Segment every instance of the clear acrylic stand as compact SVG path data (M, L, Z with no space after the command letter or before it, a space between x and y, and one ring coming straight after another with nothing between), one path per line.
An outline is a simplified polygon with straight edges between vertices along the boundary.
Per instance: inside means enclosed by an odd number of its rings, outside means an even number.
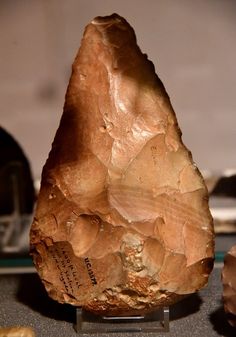
M114 316L97 316L85 311L80 308L76 308L76 320L75 329L78 335L82 335L87 334L112 333L127 332L131 333L144 332L150 332L154 333L165 332L169 332L169 307L164 307L156 311L151 313L144 316Z

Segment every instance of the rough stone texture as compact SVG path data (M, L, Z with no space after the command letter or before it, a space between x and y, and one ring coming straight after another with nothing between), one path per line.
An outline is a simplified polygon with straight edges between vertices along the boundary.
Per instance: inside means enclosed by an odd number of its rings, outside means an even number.
M35 337L35 334L32 328L26 327L13 327L5 328L7 327L1 328L0 326L0 337Z
M229 250L229 251L226 255L224 261L224 266L222 272L223 294L224 309L227 314L228 321L232 326L236 327L236 245Z
M94 19L86 28L79 52L75 60L67 92L63 115L48 158L43 170L41 187L34 221L31 232L31 250L37 270L50 296L59 301L81 306L95 313L107 315L144 313L162 305L169 305L206 285L213 261L213 233L212 218L209 212L207 191L203 180L193 161L190 153L183 144L175 115L164 87L155 73L154 66L138 48L133 30L125 20L117 15L107 17Z

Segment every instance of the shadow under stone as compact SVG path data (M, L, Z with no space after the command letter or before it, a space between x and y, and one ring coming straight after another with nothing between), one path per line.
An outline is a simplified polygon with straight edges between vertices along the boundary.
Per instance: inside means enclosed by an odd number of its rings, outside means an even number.
M193 293L195 294L190 295L184 299L179 302L175 304L170 307L170 319L171 321L175 320L188 316L197 312L200 310L201 305L203 302L198 293Z
M16 294L16 299L20 302L28 306L33 310L38 312L42 315L57 320L66 321L74 324L76 317L76 312L75 307L67 304L61 304L55 301L48 296L46 291L38 275L36 274L25 274L20 277L19 283L18 290Z
M230 327L232 326L228 323L224 309L222 305L210 315L210 320L212 324L214 329L220 336L225 337L235 337L236 335L236 328Z

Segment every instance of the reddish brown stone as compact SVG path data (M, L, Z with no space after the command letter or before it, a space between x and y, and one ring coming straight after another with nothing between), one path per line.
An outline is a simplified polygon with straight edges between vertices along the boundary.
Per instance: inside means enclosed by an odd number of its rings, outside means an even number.
M60 302L81 306L98 314L130 314L149 311L163 305L168 305L199 289L207 283L213 260L213 233L212 218L209 211L207 191L203 180L193 161L190 153L182 142L176 118L168 96L160 80L155 73L154 66L140 50L136 43L134 31L124 19L117 15L95 18L86 28L80 49L74 63L61 122L53 143L51 152L43 170L41 187L34 221L31 232L31 248L36 267L49 295Z
M223 294L223 299L225 312L227 313L227 317L229 322L232 326L236 327L236 246L233 246L230 250L226 255L224 261L224 266L222 272Z

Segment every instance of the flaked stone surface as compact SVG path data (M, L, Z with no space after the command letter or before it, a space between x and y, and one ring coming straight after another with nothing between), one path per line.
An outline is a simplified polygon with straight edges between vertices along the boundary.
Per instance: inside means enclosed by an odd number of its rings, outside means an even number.
M80 49L73 64L72 73L67 92L63 115L48 158L43 170L41 188L31 232L31 250L37 270L50 296L60 302L76 305L98 314L123 315L147 312L163 305L169 305L204 286L207 282L213 260L213 225L208 206L208 196L204 182L189 152L182 142L176 118L168 96L152 64L137 46L134 31L122 17L115 14L108 17L96 17L86 28Z
M222 270L223 295L223 300L225 312L226 312L228 321L232 326L236 327L236 245L229 250L229 251L226 255L224 261L224 266Z

